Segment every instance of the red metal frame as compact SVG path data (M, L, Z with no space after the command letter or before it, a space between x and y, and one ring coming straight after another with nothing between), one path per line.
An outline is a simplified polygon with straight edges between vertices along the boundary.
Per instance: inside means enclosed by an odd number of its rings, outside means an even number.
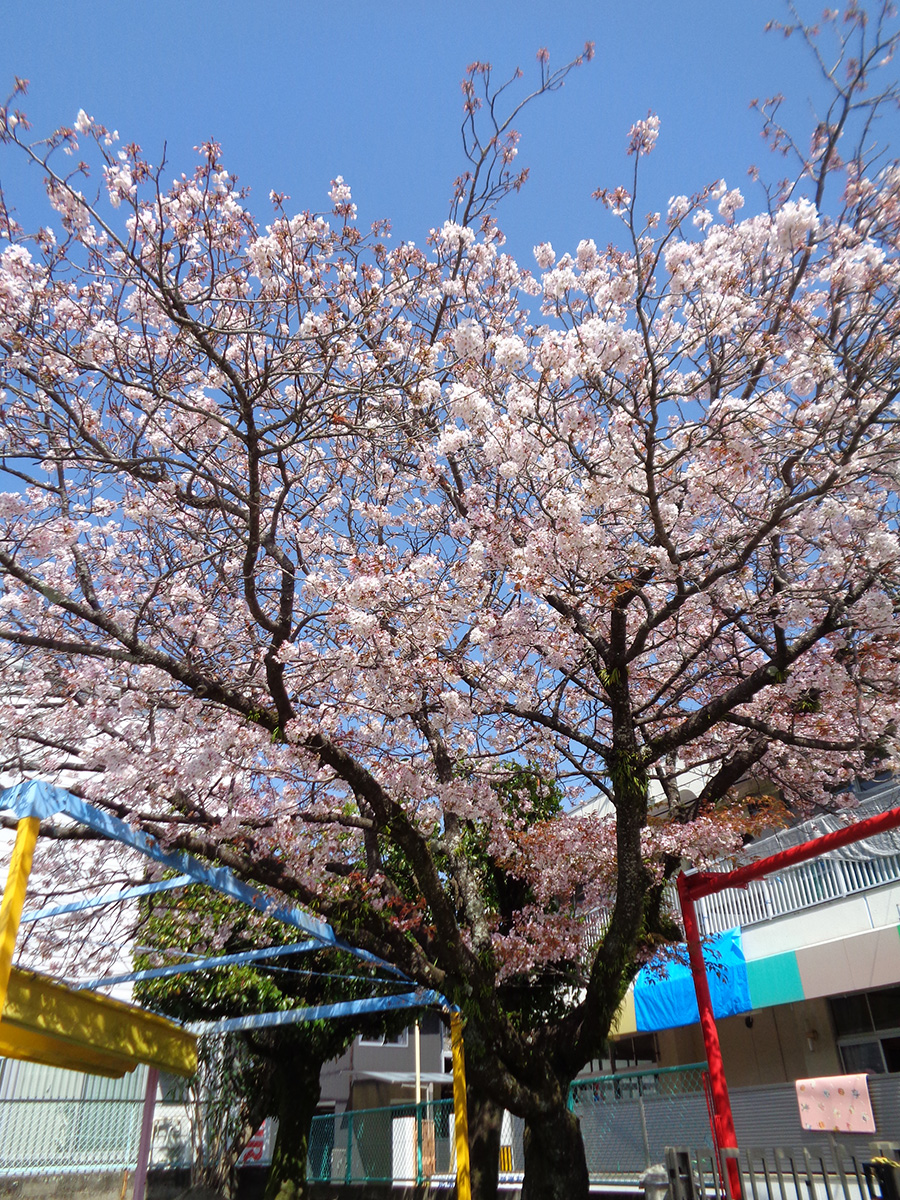
M895 808L728 872L683 872L678 878L677 883L688 950L708 1065L714 1109L714 1123L720 1152L738 1150L723 1061L710 996L694 902L698 898L728 889L746 886L750 881L819 856L827 852L900 826L900 808ZM725 1169L723 1173L729 1197L737 1199L742 1195L739 1165L734 1155L725 1154Z
M707 1113L711 1131L712 1143L717 1163L721 1164L721 1156L719 1151L718 1136L715 1124L715 1111L708 1069L702 1072L702 1083L704 1096L707 1108Z

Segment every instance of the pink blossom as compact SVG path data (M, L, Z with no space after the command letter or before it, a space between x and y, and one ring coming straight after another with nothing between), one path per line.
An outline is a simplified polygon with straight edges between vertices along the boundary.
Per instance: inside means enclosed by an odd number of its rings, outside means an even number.
M820 225L819 217L814 205L804 197L799 201L786 203L776 213L775 226L778 249L792 253L803 245L809 236L815 235Z
M648 117L633 124L629 131L628 140L628 155L647 155L653 150L658 136L660 123L659 117L651 113Z
M467 317L460 321L454 333L454 345L456 352L461 358L465 358L480 354L484 346L484 335L480 326L475 318Z
M551 244L548 241L534 247L534 256L539 268L544 269L550 268L556 260L556 256Z

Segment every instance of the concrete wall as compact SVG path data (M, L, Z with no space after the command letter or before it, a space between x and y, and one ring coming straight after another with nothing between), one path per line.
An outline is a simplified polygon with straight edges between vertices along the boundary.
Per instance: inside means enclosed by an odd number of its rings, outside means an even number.
M722 1019L716 1022L729 1085L739 1087L789 1082L795 1079L842 1073L842 1068L835 1044L827 999L814 999L757 1010L749 1014ZM660 1067L705 1061L705 1051L699 1024L659 1032Z
M0 1198L14 1197L18 1200L121 1200L124 1182L126 1200L132 1200L132 1176L125 1181L121 1173L90 1175L66 1175L0 1180ZM381 1184L363 1185L312 1184L308 1187L311 1200L425 1200L436 1193L424 1187L399 1187ZM190 1191L189 1172L172 1171L161 1174L152 1172L148 1180L147 1200L216 1200L215 1194L207 1191ZM237 1200L263 1200L267 1170L258 1168L249 1168L239 1172ZM445 1200L454 1200L456 1188L449 1187L437 1193ZM505 1200L518 1200L520 1189L504 1191Z
M900 884L890 884L840 899L827 901L791 914L775 917L761 924L742 928L741 937L747 959L762 958L793 950L823 945L845 938L890 926L896 927L900 918ZM861 985L848 986L847 990L853 990Z

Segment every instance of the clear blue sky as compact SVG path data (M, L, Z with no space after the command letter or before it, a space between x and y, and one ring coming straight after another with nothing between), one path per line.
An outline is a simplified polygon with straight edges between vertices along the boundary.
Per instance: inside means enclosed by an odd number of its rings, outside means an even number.
M265 220L270 188L290 193L292 208L326 208L329 180L341 173L352 186L362 221L389 216L397 236L420 240L445 218L453 178L462 166L458 130L461 113L460 79L472 59L489 60L500 78L520 64L533 80L537 48L547 46L556 65L579 52L586 39L596 41L597 58L571 76L562 92L542 99L521 119L520 161L533 169L526 191L508 201L500 216L514 252L524 259L537 241L550 240L560 252L588 235L602 244L616 236L615 225L590 197L594 188L628 180L624 149L628 126L652 108L663 120L659 144L647 164L647 208L722 176L755 200L745 169L754 161L776 174L747 103L777 90L790 94L798 121L807 129L819 77L798 40L762 32L768 18L786 16L783 0L334 0L315 4L299 0L4 0L0 87L19 74L32 82L26 108L38 133L72 121L80 107L157 158L166 142L173 170L190 166L192 146L212 136L223 144L226 166L254 191L253 209ZM0 178L9 192L20 192L19 167L0 154ZM823 4L800 0L801 13L814 18Z

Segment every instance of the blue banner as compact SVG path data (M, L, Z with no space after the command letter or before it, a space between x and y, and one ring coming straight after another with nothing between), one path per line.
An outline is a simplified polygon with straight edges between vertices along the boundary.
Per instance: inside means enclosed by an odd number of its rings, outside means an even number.
M693 1024L700 1020L686 945L680 943L667 957L656 960L638 973L633 986L637 1030L652 1031ZM703 943L703 950L714 1015L720 1018L747 1012L752 1008L746 963L739 928L734 928Z

